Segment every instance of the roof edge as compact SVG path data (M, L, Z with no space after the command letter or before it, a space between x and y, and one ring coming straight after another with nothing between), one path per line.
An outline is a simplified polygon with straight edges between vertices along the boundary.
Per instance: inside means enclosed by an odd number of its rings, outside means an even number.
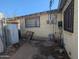
M30 14L25 15L21 16L18 16L14 17L14 19L17 18L21 18L22 16L22 18L25 17L26 17L34 15L38 15L45 14L49 14L50 12L55 13L59 13L59 10L57 9L52 10L50 11L51 10L39 12ZM13 18L8 18L8 19L12 19Z
M63 9L65 4L66 4L67 0L60 0L58 8L61 12L62 10Z

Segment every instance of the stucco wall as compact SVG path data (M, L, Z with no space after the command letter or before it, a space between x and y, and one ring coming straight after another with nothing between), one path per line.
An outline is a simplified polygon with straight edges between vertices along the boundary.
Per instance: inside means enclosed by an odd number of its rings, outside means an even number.
M78 3L77 2L79 1L75 0L74 1L74 33L71 33L63 30L64 38L65 47L68 53L68 55L70 51L71 53L72 54L68 56L70 56L71 59L78 59L78 37L77 39L78 31L78 16L77 15L78 11L77 7L78 9L77 5ZM64 8L62 12L62 18L64 21L63 17L65 17L63 15L64 11L67 7L71 1L72 0L68 0L68 1Z
M51 24L52 25L48 24L47 25L48 15L49 14L44 14L40 15L40 27L36 27L32 28L34 27L30 28L25 28L25 19L22 19L21 24L22 33L24 31L33 31L34 32L34 36L49 37L47 36L52 33L53 33L53 25ZM60 21L61 19L61 14L59 14L61 13L57 14L57 21ZM56 24L56 29L54 30L58 32L58 26ZM52 15L53 17L53 14Z

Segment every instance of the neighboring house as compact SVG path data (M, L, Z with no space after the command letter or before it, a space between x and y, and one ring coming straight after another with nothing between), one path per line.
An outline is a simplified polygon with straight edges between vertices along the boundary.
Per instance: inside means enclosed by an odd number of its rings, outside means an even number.
M48 11L45 12L37 13L23 16L19 17L16 18L20 19L21 24L20 22L21 28L21 32L24 33L27 31L33 31L34 32L34 36L46 37L47 38L49 34L53 34L53 28L53 24L48 24ZM61 21L61 13L60 13L55 10L53 10L55 11L51 13L53 13L52 16L56 16L56 19L54 20ZM58 32L59 30L58 29L58 25L57 24L55 25L56 29L54 29L54 31Z
M6 20L6 24L16 24L19 30L20 28L20 20L18 20L10 18L11 19Z
M54 26L55 26L55 29L53 28L53 24L48 24L49 22L48 21L48 17L49 11L36 13L34 14L27 15L16 17L18 21L19 20L20 20L20 24L21 32L24 33L27 31L32 31L36 34L33 35L36 36L48 37L48 35L53 33L55 31L55 32L59 32L58 23L58 21L62 21L63 29L63 36L62 34L64 41L64 45L67 52L71 59L78 59L78 16L77 12L78 14L78 9L76 8L78 8L77 4L78 6L78 1L76 0L60 0L59 9L58 10L54 10L50 11L52 12L52 19L54 15L56 18L55 18L57 22Z

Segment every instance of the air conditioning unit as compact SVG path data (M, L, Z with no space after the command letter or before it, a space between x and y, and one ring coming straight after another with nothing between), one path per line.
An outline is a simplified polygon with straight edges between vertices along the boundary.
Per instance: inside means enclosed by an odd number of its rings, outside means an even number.
M48 15L47 25L48 24L56 24L57 23L57 19L55 15L50 15L52 16ZM51 17L51 18L50 19L50 17Z

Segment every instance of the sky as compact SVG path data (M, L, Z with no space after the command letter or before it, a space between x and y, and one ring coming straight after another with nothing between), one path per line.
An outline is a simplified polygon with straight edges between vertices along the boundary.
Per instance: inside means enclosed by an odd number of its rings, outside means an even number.
M46 11L49 10L49 0L0 0L0 12L4 14L6 17L10 17L19 16L30 14L38 12ZM57 9L58 8L58 4L59 0L54 0L53 4L52 5L52 9Z

